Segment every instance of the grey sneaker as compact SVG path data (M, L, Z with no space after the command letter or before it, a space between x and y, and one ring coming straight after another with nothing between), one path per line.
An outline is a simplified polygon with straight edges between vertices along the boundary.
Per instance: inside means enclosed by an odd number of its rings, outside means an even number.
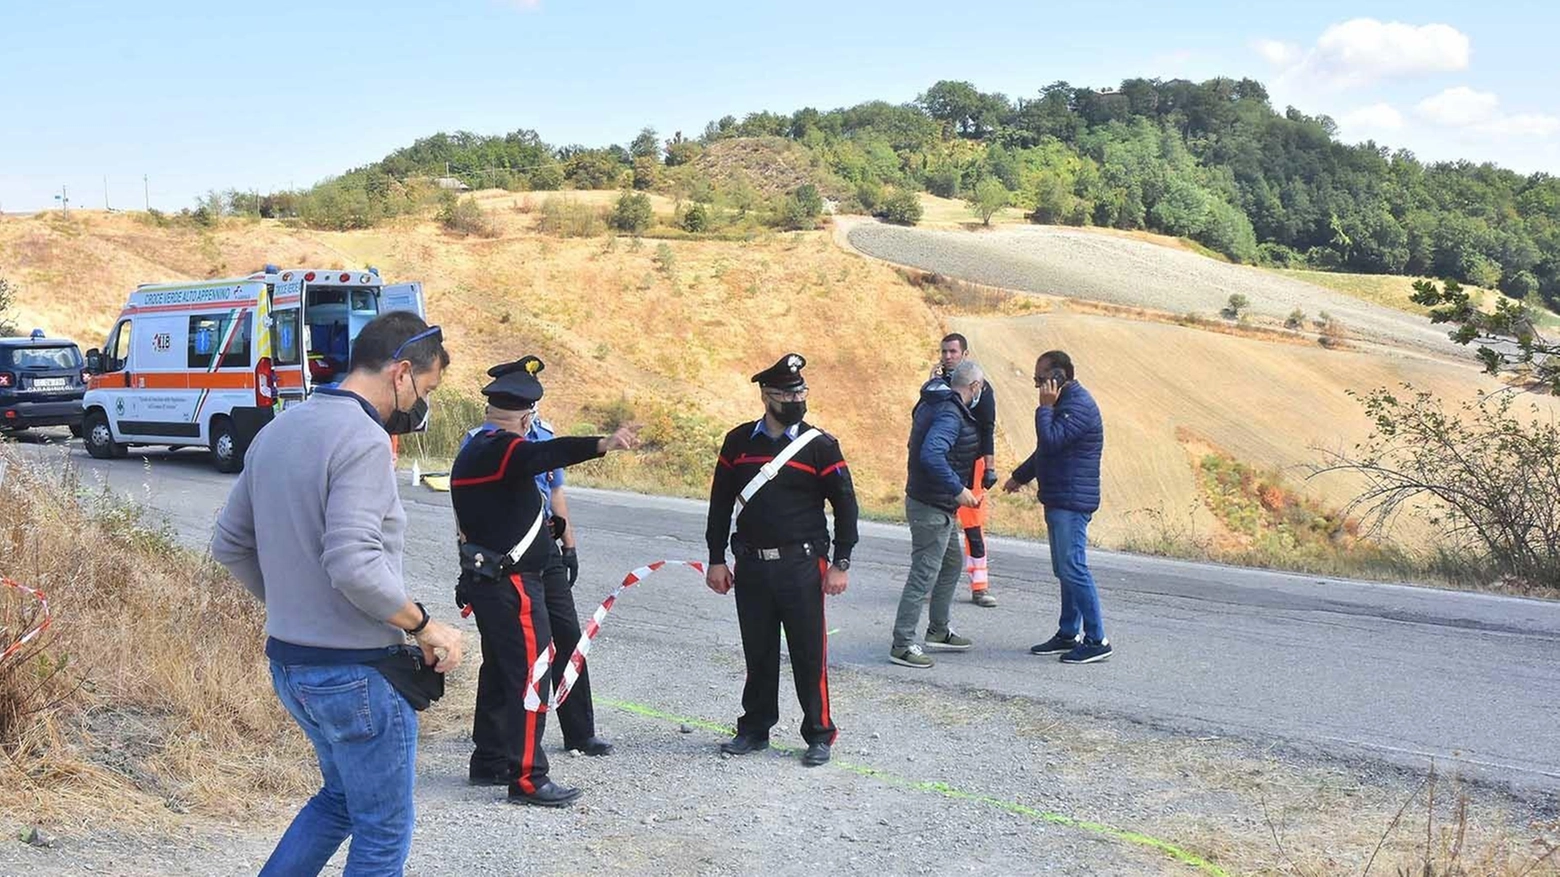
M935 663L933 659L925 654L920 645L913 643L907 647L890 649L890 661L895 664L908 667L923 669L932 667Z
M997 600L990 592L988 588L972 591L971 602L976 605L985 608L994 608L998 605Z
M928 630L925 639L927 648L932 650L953 651L959 651L968 650L973 644L971 639L959 635L950 629L939 634Z

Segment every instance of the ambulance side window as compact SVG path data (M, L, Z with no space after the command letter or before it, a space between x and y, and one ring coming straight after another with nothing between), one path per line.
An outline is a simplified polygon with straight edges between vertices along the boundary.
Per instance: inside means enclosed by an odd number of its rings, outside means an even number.
M272 310L273 327L272 334L274 353L274 366L295 366L300 364L301 358L302 341L299 330L298 317L299 313L297 308Z
M236 322L230 312L225 313L190 316L188 330L188 367L192 369L208 370L251 367L250 341L252 319L250 313L244 311Z
M125 320L118 324L104 352L105 361L104 366L105 372L114 372L123 371L127 366L131 348L132 320Z

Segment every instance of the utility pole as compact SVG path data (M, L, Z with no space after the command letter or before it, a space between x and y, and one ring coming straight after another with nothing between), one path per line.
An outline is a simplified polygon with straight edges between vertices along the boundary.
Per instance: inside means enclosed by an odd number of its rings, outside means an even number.
M148 213L150 212L149 195L149 186L148 175L143 174L143 189L145 200L145 206Z
M105 212L111 212L109 201L108 182L107 177L105 174L104 181Z
M60 195L56 195L55 200L61 201L62 215L68 216L68 188L62 184L62 190Z

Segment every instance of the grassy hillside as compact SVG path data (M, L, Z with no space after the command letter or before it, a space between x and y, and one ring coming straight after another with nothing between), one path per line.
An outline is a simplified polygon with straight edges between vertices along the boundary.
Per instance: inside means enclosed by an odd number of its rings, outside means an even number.
M534 232L542 197L493 193L479 198L501 233L494 239L455 238L426 220L359 232L329 233L294 230L273 221L228 221L214 231L150 226L130 216L75 212L68 222L52 216L0 220L0 270L20 287L22 324L75 338L85 347L99 345L135 282L246 273L266 263L378 266L387 279L423 279L431 318L445 326L455 361L443 404L475 391L491 363L532 352L548 360L546 415L562 425L621 416L649 425L657 449L655 471L597 466L598 476L635 488L698 493L715 458L709 443L731 425L761 413L750 376L792 349L808 356L814 418L843 439L864 497L879 510L892 511L903 470L901 439L881 440L884 422L899 430L940 335L938 318L893 271L841 252L821 233L778 235L751 242L663 242L612 237L558 238ZM608 200L605 193L579 193L578 198Z
M266 262L352 267L374 263L387 278L424 280L432 318L446 327L456 363L435 415L452 433L479 414L470 402L490 363L534 351L549 361L546 415L566 429L600 428L628 420L645 426L649 452L582 470L585 482L699 496L721 432L759 412L750 375L791 349L808 356L813 418L843 440L867 510L892 517L901 509L907 415L943 331L964 331L991 374L1000 399L999 467L1008 472L1032 445L1032 358L1053 346L1070 350L1108 418L1105 500L1095 532L1100 543L1240 556L1257 538L1228 519L1231 499L1210 496L1210 478L1254 466L1288 482L1284 488L1334 510L1350 498L1352 485L1343 479L1306 483L1303 468L1322 448L1357 442L1370 426L1346 391L1410 381L1456 398L1500 386L1469 365L1387 351L1330 351L1290 337L1249 337L1175 323L1143 311L1104 308L1053 298L957 297L839 248L828 232L769 234L750 241L654 241L612 236L560 237L537 231L543 203L554 196L605 209L613 193L492 193L476 196L497 233L492 238L453 236L425 218L357 232L312 232L270 221L226 220L216 229L157 226L132 216L83 213L0 220L0 271L19 285L24 324L75 337L84 345L97 345L135 282L247 272ZM997 530L1035 535L1041 526L1031 498L1001 497L993 516ZM675 204L657 197L654 208L669 215Z

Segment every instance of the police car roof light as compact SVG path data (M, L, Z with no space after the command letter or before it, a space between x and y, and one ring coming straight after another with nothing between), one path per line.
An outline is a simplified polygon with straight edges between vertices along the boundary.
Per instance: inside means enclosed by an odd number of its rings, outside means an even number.
M275 274L279 272L279 268L275 265L268 263L263 266L263 273L268 274Z
M45 337L45 332L40 328L35 328L29 336L33 339L40 339Z

